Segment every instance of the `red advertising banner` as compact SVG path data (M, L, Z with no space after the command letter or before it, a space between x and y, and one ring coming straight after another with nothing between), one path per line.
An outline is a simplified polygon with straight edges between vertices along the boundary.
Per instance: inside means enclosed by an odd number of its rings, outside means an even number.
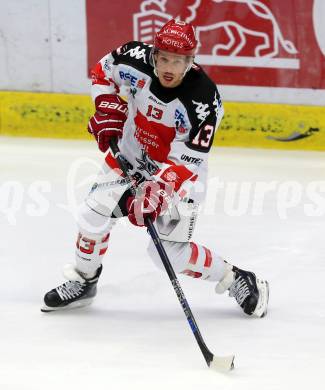
M208 75L218 84L252 86L325 89L325 51L324 0L161 0L129 0L125 2L113 0L87 0L88 65L90 69L104 54L130 40L140 40L147 43L152 43L154 35L166 21L174 17L190 22L196 27L199 46L196 62L203 66Z

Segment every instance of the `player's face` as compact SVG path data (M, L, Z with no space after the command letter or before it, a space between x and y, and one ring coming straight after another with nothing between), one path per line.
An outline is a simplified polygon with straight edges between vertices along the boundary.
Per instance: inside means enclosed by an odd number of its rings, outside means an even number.
M173 88L177 86L181 83L184 76L184 73L188 66L191 59L187 56L175 54L163 51L159 51L155 56L156 69L159 80L162 86L169 88Z

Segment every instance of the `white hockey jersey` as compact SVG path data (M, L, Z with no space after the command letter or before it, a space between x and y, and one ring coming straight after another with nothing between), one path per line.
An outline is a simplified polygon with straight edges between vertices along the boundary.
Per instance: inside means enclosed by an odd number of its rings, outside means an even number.
M119 94L122 86L127 87L128 103L128 118L125 124L122 137L119 142L121 152L129 162L130 171L139 182L152 178L156 180L172 183L179 196L199 201L204 198L206 181L208 153L213 142L214 134L223 116L223 109L221 100L216 86L198 65L194 64L180 85L174 88L164 88L155 75L150 53L153 46L134 41L126 44L104 56L92 71L92 97L94 101L97 96L104 94ZM117 163L109 152L106 158L106 163L113 168L117 168Z

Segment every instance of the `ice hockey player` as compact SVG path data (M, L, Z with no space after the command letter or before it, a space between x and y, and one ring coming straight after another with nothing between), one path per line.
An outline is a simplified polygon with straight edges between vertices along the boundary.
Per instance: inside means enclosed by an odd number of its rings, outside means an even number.
M134 41L127 43L103 57L92 71L92 95L96 111L89 121L88 130L95 138L101 151L106 154L103 168L79 212L79 234L77 240L75 265L67 265L63 271L67 281L45 294L43 311L47 312L84 306L90 303L96 294L98 280L102 271L102 260L106 252L111 231L117 219L126 215L133 225L143 226L145 216L152 218L175 272L216 283L216 293L228 291L247 315L262 317L266 314L268 302L268 281L258 279L253 272L245 271L228 263L215 252L191 240L198 212L198 206L204 197L208 156L214 136L223 115L223 106L216 86L198 65L193 62L197 44L193 25L172 19L155 35L154 46ZM120 150L137 185L137 197L131 197L128 183L123 176L109 148L110 137L117 137ZM147 253L160 268L164 268L151 239ZM119 96L121 87L126 87L127 103Z

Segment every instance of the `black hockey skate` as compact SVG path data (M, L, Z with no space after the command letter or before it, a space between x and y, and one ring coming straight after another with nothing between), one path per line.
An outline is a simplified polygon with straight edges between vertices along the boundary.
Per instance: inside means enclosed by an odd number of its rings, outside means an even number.
M44 297L44 305L41 309L42 312L48 312L61 310L65 310L73 308L82 307L91 304L91 303L97 292L97 283L102 270L102 266L100 266L97 271L94 277L90 279L85 278L73 268L65 271L64 273L69 275L72 280L68 280L68 281L46 293Z
M263 317L267 314L267 310L269 295L269 286L267 281L258 279L254 273L252 272L242 270L234 266L229 266L230 268L225 277L216 287L216 292L221 293L227 289L229 290L229 296L234 297L239 305L247 315L254 315L258 317Z

